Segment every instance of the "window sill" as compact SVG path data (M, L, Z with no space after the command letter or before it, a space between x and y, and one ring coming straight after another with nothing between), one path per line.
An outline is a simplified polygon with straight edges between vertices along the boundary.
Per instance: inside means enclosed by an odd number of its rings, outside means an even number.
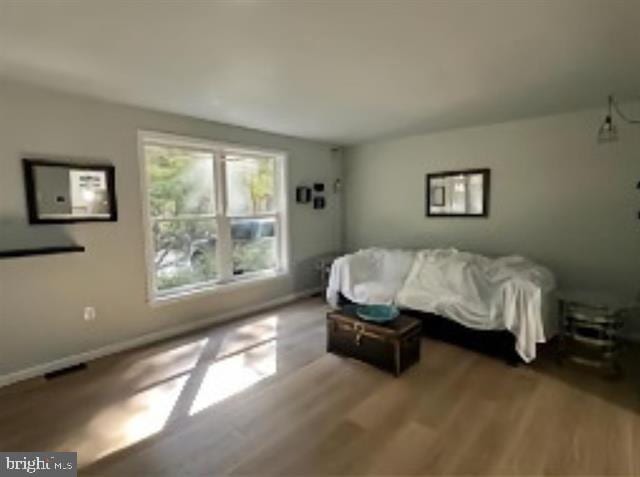
M205 296L229 292L254 286L262 285L288 277L289 271L267 271L239 277L227 282L211 282L190 287L186 287L163 295L151 297L149 301L152 307L162 306L192 299L201 298Z

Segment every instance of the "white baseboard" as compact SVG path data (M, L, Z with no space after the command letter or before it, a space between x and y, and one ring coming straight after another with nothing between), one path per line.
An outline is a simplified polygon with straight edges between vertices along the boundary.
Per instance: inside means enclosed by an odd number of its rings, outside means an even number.
M135 348L213 325L218 324L292 302L302 298L310 296L321 291L321 288L312 288L280 297L266 302L237 309L215 316L156 331L123 341L115 343L99 348L68 356L52 361L40 364L1 376L0 377L0 387L6 386L13 383L40 376L47 373L127 350Z

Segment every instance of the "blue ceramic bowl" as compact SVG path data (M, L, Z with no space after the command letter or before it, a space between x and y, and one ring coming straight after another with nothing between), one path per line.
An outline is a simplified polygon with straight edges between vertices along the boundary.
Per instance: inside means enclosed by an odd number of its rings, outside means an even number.
M399 315L399 311L395 306L389 305L359 305L356 310L356 313L361 319L372 322L383 323L391 321Z

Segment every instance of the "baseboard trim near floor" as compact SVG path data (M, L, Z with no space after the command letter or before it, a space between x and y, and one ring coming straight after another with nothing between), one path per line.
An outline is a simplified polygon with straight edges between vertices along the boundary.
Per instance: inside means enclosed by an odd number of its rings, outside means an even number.
M40 364L1 376L0 377L0 388L17 382L36 377L64 368L76 365L127 350L132 349L210 326L215 324L219 324L285 304L316 294L322 290L319 288L313 288L293 293L258 304L237 309L218 315L149 333L124 341L65 357L52 361Z

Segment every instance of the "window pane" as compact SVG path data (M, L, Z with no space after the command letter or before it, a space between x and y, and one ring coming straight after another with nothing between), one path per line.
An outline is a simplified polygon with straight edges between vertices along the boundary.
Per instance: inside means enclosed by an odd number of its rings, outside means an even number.
M270 218L268 219L232 219L231 224L231 230L233 249L233 274L238 275L263 270L276 269L277 262L276 219Z
M214 280L218 275L216 256L217 232L215 219L204 219L202 220L157 220L153 225L153 233L155 248L155 255L154 259L155 267L156 286L158 291L166 291L182 286L191 285Z
M227 157L226 168L227 197L228 215L252 215L273 212L276 206L275 187L275 158L261 158L235 157Z
M150 210L151 217L173 217L185 214L215 214L214 171L213 153L209 152L198 151L182 148L148 144L144 146L149 180Z

